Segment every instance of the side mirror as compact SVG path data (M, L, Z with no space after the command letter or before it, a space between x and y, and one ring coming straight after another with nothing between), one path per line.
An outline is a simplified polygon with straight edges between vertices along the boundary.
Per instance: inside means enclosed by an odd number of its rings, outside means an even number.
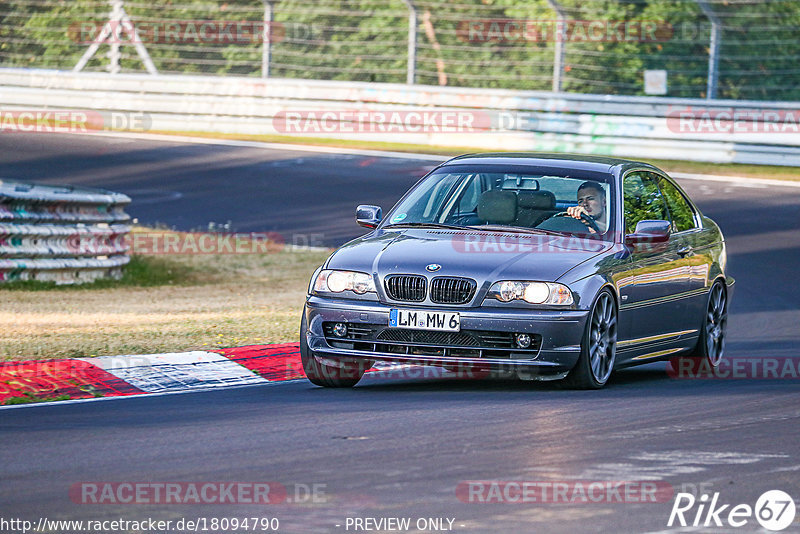
M368 205L359 205L356 210L356 221L360 226L372 229L376 228L382 218L382 208L378 206Z
M668 243L671 231L671 226L668 221L660 220L642 220L637 225L634 233L625 236L625 244L640 251L648 250L655 251L662 249L659 245L665 245Z

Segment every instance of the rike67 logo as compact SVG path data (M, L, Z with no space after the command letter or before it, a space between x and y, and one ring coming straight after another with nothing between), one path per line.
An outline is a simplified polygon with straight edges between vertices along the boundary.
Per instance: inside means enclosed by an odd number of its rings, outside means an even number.
M757 500L753 508L748 504L740 504L734 505L721 503L719 499L719 492L715 492L712 497L704 493L698 498L689 493L678 493L672 508L667 525L671 527L675 525L683 527L721 527L725 526L739 528L748 525L755 528L754 519L762 527L770 531L781 531L789 527L794 521L796 513L795 503L789 494L780 490L771 490L762 494Z

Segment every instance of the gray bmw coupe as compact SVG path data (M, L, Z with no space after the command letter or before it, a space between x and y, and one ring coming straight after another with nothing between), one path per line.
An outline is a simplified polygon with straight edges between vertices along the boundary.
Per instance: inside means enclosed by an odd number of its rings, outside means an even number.
M378 206L359 205L356 220L371 232L338 248L312 276L301 324L300 342L303 367L311 383L331 387L353 387L376 361L433 365L455 370L514 373L525 379L558 380L574 388L600 388L606 384L614 369L676 357L717 366L723 356L727 314L734 281L727 273L725 240L718 226L703 214L668 175L650 164L603 157L501 153L459 156L440 165L414 185L385 216Z

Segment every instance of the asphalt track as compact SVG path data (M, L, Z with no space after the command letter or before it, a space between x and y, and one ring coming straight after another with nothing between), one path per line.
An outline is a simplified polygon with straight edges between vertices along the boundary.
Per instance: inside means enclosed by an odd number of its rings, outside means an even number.
M451 517L455 532L731 532L733 528L667 528L673 500L657 503L525 504L461 502L455 492L460 482L474 480L517 481L634 480L667 482L676 490L719 492L720 503L753 505L764 490L781 489L800 501L800 381L787 379L695 380L669 378L662 363L619 372L606 389L596 392L563 391L549 384L408 378L375 373L351 391L317 389L304 381L248 388L0 410L0 518L97 519L162 519L264 516L281 518L281 532L344 532L348 517ZM100 186L130 194L135 200L129 211L143 223L162 222L185 230L228 221L238 231L277 231L292 239L305 235L332 246L360 233L352 218L355 203L376 203L386 208L431 165L430 161L259 149L78 136L2 135L0 139L0 177L52 183ZM719 222L729 241L729 270L738 280L729 323L729 359L796 357L800 343L799 312L800 189L693 181L681 182L707 215ZM275 481L287 486L320 484L325 494L317 503L295 502L276 505L77 505L69 499L69 486L84 481L132 482ZM753 518L739 532L763 531ZM799 517L785 532L800 530Z

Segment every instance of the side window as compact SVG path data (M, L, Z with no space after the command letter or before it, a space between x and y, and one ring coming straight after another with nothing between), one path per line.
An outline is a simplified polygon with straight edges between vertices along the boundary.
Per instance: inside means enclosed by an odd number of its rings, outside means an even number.
M666 204L657 184L646 172L633 172L626 176L623 183L625 233L634 233L637 223L642 220L669 220Z
M658 181L661 191L667 203L672 220L672 232L680 232L689 230L695 227L694 213L690 205L686 199L674 185L668 180L659 176Z

